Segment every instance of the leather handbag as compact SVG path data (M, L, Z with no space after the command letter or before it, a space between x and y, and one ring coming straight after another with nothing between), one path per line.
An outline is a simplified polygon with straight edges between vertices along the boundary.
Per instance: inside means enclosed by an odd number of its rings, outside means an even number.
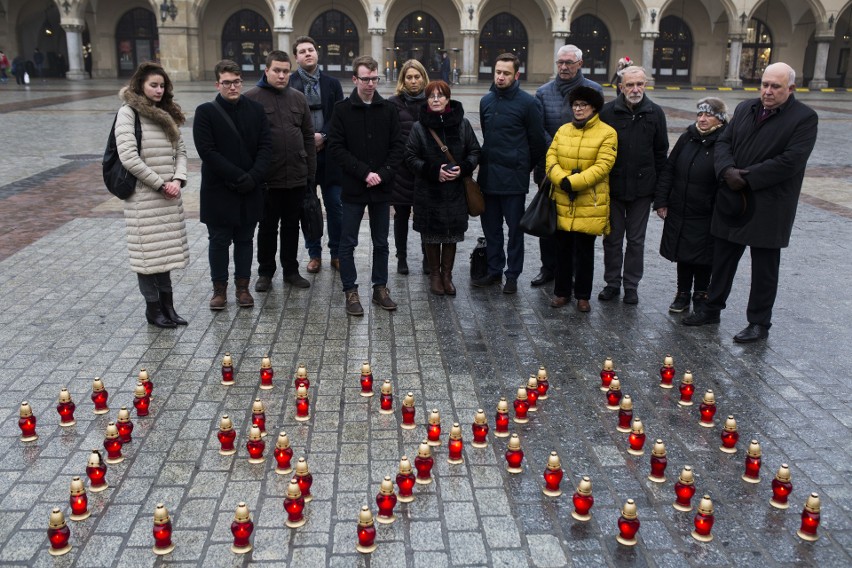
M528 234L539 237L546 237L551 236L555 233L557 226L557 215L555 202L552 198L552 185L547 174L540 186L538 191L531 201L524 213L520 221L520 227L522 231Z
M485 208L484 196L478 183L474 180L472 176L467 176L462 179L465 191L466 199L469 215L475 217L479 216L484 212ZM428 129L433 138L449 161L448 163L457 164L449 150L433 129Z
M123 165L119 156L115 135L116 115L108 139L102 162L102 174L106 188L114 195L120 199L125 200L134 194L137 180ZM141 152L141 140L142 136L141 123L138 113L133 109L135 119L134 124L134 130L137 143L137 152Z
M309 179L308 188L305 192L300 219L301 224L306 240L318 241L323 235L323 218L321 204L316 192L315 185L312 180Z

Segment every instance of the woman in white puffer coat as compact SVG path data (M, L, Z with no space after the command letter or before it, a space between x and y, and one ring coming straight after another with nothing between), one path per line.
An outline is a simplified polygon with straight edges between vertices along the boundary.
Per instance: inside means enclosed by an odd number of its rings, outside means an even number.
M181 194L187 175L187 153L178 127L186 121L181 109L173 100L173 84L161 65L153 62L141 63L127 85L118 93L124 103L118 112L115 129L116 142L121 163L137 180L135 193L123 203L131 268L137 274L140 290L146 301L146 320L157 327L170 328L188 323L174 311L170 270L183 268L188 264L189 252ZM137 149L135 126L137 114L141 124L141 146Z

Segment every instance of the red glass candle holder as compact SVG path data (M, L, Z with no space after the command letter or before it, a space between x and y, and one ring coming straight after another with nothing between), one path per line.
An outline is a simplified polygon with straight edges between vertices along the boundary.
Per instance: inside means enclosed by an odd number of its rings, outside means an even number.
M620 432L627 433L631 432L632 428L633 412L633 405L631 395L624 395L619 404L618 419L616 430Z
M105 479L107 471L107 467L102 458L99 450L93 450L87 462L86 473L90 481L89 490L94 493L103 491L108 488L108 484Z
M531 376L526 386L527 400L529 404L529 411L534 412L538 410L537 403L539 394L538 393L538 382L535 376Z
M304 516L305 500L301 493L297 479L293 478L289 483L287 493L284 502L284 507L287 517L285 525L290 528L297 528L303 526L306 521Z
M391 381L387 378L383 383L380 390L380 404L379 413L387 415L393 414L393 390Z
M414 397L412 392L408 392L404 398L401 413L402 422L401 427L408 430L416 428L415 417L416 411Z
M548 396L549 384L549 379L546 370L544 366L540 366L537 376L538 387L537 388L539 397L539 400L547 400Z
M101 379L96 377L93 381L93 387L91 397L91 399L94 405L94 414L99 415L109 413L108 402L108 392L105 388Z
M791 477L789 468L787 464L782 464L772 482L772 491L773 495L769 502L774 508L785 509L789 508L788 500L793 488L791 481Z
M260 431L262 437L266 437L267 435L265 424L266 424L265 407L261 399L257 398L253 401L252 410L252 425L257 427Z
M236 436L236 432L234 431L232 421L227 414L221 417L219 428L219 432L217 433L217 437L220 443L220 448L219 453L222 455L232 455L236 453L234 443Z
M694 486L694 476L691 466L685 466L681 472L679 478L674 487L676 499L672 506L678 511L687 512L692 510L691 500L694 495L696 490Z
M715 402L715 397L712 389L705 392L702 403L699 406L699 414L700 416L699 425L703 427L710 428L714 427L714 419L717 409Z
M724 428L720 435L722 443L720 447L720 451L727 453L736 453L736 445L739 438L739 434L737 430L737 425L733 415L729 415L726 420Z
M308 390L310 386L310 383L305 365L300 363L294 377L294 388L297 389L301 386L304 386Z
M144 386L141 382L137 382L134 394L134 399L133 404L136 411L137 417L143 417L149 415L150 401L150 397L147 393Z
M373 390L373 375L370 366L366 361L362 365L360 380L361 389L360 394L363 397L371 397L374 395Z
M246 443L246 448L249 455L249 463L254 464L259 464L265 461L264 453L265 449L265 443L262 438L259 428L253 425L250 431L249 438Z
M818 493L811 493L801 514L801 522L800 527L797 531L797 535L804 540L812 542L818 540L819 536L817 533L820 522L820 511L821 505Z
M714 522L714 517L712 503L708 495L704 495L698 507L698 510L694 518L694 529L691 534L694 539L703 542L710 542L714 538L711 532Z
M662 483L666 481L665 476L665 472L667 465L666 451L662 440L657 439L654 444L650 461L650 473L648 477L651 481L658 483Z
M618 524L619 534L617 537L617 541L622 544L628 546L633 546L637 544L636 535L640 526L640 522L637 515L635 503L633 499L628 499L623 508L617 523Z
M546 496L556 497L560 496L562 492L560 485L564 475L559 457L555 451L552 451L548 459L548 463L543 473L544 480L545 484L542 491Z
M517 397L513 403L515 414L513 419L515 423L525 424L529 422L528 414L529 408L529 403L528 401L525 387L520 387L518 391Z
M70 530L67 526L62 511L58 508L54 508L51 513L49 519L49 526L47 532L50 545L49 552L51 556L60 556L69 552L72 548L69 543L70 537Z
M81 521L87 519L91 514L88 508L88 499L82 479L78 476L74 476L72 480L70 487L69 503L71 511L69 518L73 521Z
M36 424L37 420L32 411L32 409L27 401L23 401L20 408L18 424L21 431L21 436L20 440L24 442L28 442L36 440L38 436L36 432Z
M448 455L447 460L449 464L462 464L464 460L462 455L463 449L463 443L460 425L458 423L454 423L450 432L448 446Z
M260 370L260 390L271 390L273 387L273 383L274 371L272 367L270 359L269 359L268 355L263 357Z
M366 505L362 507L359 517L359 521L357 529L357 541L356 550L364 554L368 554L374 551L376 548L375 540L376 536L376 529L373 521L372 514Z
M612 410L619 410L623 394L621 391L619 377L614 377L610 383L609 388L606 393L606 408Z
M572 498L574 509L572 512L572 517L579 521L585 522L591 519L590 511L594 503L594 498L592 494L592 488L589 476L584 476L578 486Z
M605 392L609 390L609 387L612 380L616 375L614 369L613 362L611 358L607 357L600 372L600 376L601 380L600 390Z
M629 447L627 451L632 455L639 456L644 454L644 444L646 439L646 435L644 431L644 427L640 419L634 418L631 429L631 432L628 438Z
M138 375L138 381L141 382L149 399L152 398L152 393L154 388L154 384L150 377L150 376L146 369L142 368Z
M130 413L126 406L122 406L118 413L116 425L119 433L119 438L123 444L132 443L132 434L134 426L130 418Z
M400 461L399 471L396 477L396 482L398 489L398 501L407 503L414 500L413 492L413 488L416 482L415 477L413 473L412 466L407 456L403 456Z
M673 388L673 380L676 373L673 363L673 359L670 355L666 355L663 365L660 369L659 373L661 378L660 387L662 388L669 389Z
M483 409L478 409L475 415L474 421L471 427L473 440L470 444L476 448L483 448L487 447L487 435L489 431L489 427L487 423L487 419Z
M522 464L524 456L524 452L521 448L520 440L517 434L512 434L509 441L507 449L504 455L507 463L507 472L514 474L518 474L523 472L523 468Z
M759 483L760 479L759 475L761 466L761 451L760 446L756 439L750 442L745 460L745 464L744 472L742 476L743 480L749 483Z
M687 371L684 376L679 387L680 399L677 403L682 406L692 406L693 404L692 398L694 394L694 386L691 371Z
M417 471L416 478L416 483L421 484L428 484L432 483L431 469L433 468L434 462L428 442L425 440L419 445L418 454L415 459L414 466Z
M376 496L377 511L376 520L380 523L385 524L389 524L394 522L396 518L394 511L397 501L397 497L394 492L393 483L389 476L385 476L383 480L379 491Z
M295 472L295 476L302 496L306 503L313 500L313 496L311 493L311 489L313 481L313 477L309 470L307 462L304 457L300 457L297 461Z
M295 420L300 421L308 421L310 418L310 404L306 387L298 387L296 395L296 411Z
M103 442L103 446L107 454L105 461L109 464L116 464L121 462L125 459L122 453L122 443L119 437L117 428L114 422L110 422L107 427L106 434Z
M290 445L289 439L285 431L280 432L273 454L277 464L275 471L278 475L285 475L291 473L293 470L291 463L292 457L294 452Z
M426 427L427 437L427 442L431 447L436 447L441 445L440 437L441 433L440 414L438 409L433 409L430 413L428 419L428 423Z
M157 555L164 555L168 554L174 550L174 545L172 542L172 525L167 511L164 505L161 503L156 505L152 534L153 532L154 542L153 552Z
M63 427L69 427L77 424L74 415L76 407L67 388L62 388L59 395L59 400L56 409L59 415L60 419L59 425Z
M234 519L231 524L230 529L233 536L233 542L231 546L231 551L237 554L244 554L252 551L252 546L250 542L250 538L254 528L248 508L244 502L240 502L236 510Z
M509 408L508 403L505 397L502 397L498 403L495 418L495 430L494 435L497 437L509 437L509 424L510 420L508 412L509 412Z
M227 352L223 358L221 370L222 380L221 378L221 383L226 386L230 386L234 384L234 371L231 354Z

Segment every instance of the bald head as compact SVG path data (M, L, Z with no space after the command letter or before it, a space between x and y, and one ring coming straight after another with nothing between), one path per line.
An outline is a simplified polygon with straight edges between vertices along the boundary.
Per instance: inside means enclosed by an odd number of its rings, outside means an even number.
M795 89L795 71L785 63L779 62L767 66L762 75L760 93L761 101L765 109L773 109L781 106L786 102Z

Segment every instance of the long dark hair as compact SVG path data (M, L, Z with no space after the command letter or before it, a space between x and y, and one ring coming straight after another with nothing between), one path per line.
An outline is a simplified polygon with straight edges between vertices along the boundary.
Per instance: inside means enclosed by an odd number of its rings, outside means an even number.
M144 97L144 83L151 75L159 75L163 77L165 87L163 96L160 102L155 105L168 113L179 126L185 124L185 117L180 106L174 101L173 84L170 78L162 66L158 63L151 61L147 61L140 64L128 82L128 87L132 92Z

